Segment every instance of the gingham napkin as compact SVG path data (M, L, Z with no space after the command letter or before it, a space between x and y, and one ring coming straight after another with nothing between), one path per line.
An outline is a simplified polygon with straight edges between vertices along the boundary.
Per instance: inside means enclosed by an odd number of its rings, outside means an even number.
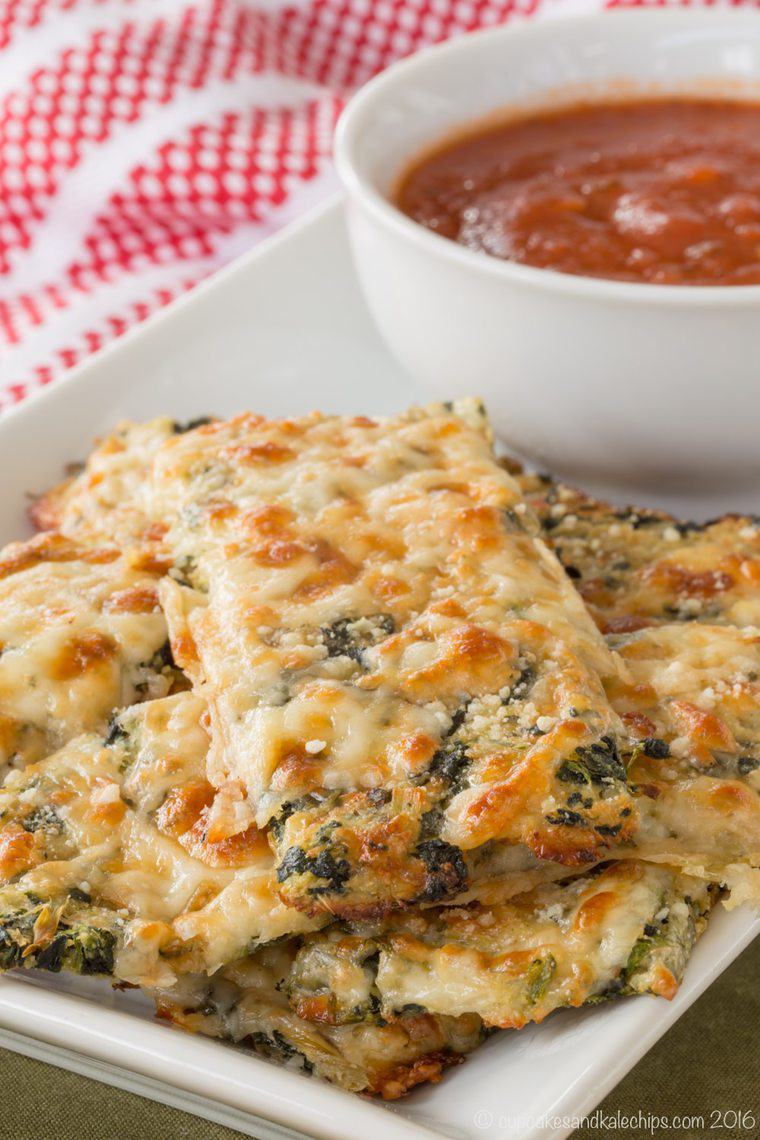
M389 63L423 46L475 28L604 7L631 5L624 0L315 0L293 3L267 0L0 0L0 412L44 385L323 198L337 186L330 159L332 133L339 112L350 93Z

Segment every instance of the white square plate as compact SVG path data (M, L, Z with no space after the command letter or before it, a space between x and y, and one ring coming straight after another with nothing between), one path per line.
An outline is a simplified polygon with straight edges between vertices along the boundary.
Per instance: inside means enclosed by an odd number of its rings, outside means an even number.
M38 974L0 978L0 1044L228 1124L250 1135L272 1138L302 1134L332 1140L407 1140L427 1136L517 1140L562 1139L574 1129L573 1119L591 1110L760 930L760 919L743 909L715 914L690 963L683 986L672 1003L648 997L552 1016L543 1025L496 1036L439 1086L421 1089L393 1108L356 1097L222 1045L171 1030L152 1021L149 1004L137 995L112 991L104 983ZM381 413L402 409L420 396L387 354L364 307L350 260L341 203L333 203L244 258L0 422L0 447L7 476L0 511L0 541L23 535L26 494L56 482L65 463L87 453L92 438L123 417L146 418L162 412L183 419L208 412L224 415L247 409L273 414L325 411Z

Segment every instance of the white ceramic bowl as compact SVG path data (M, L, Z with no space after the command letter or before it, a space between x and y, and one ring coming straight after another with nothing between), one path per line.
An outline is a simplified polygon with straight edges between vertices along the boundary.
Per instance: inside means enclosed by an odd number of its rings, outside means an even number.
M353 247L366 298L383 335L407 370L438 397L479 392L485 399L499 434L514 450L592 488L620 498L654 502L662 494L701 497L727 507L760 507L760 286L718 287L656 286L579 277L502 261L442 238L404 216L387 197L411 157L450 132L505 107L533 108L634 93L694 93L760 99L760 13L719 9L617 12L482 31L425 51L393 67L362 89L345 110L336 136L336 163L348 196Z

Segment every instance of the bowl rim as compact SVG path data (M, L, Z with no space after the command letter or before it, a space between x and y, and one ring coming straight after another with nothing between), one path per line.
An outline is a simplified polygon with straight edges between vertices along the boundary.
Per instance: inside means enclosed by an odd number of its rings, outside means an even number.
M465 33L444 42L428 46L396 62L366 83L348 102L337 122L333 151L336 170L345 191L371 213L377 221L420 249L423 253L454 262L466 270L506 282L560 293L572 297L592 297L629 303L732 307L760 305L760 284L734 285L682 285L624 281L571 274L548 268L526 265L497 258L469 248L436 234L407 216L360 172L353 153L364 119L390 90L407 83L426 68L430 60L478 51L481 42L499 40L540 39L548 35L562 36L568 28L584 25L590 29L617 25L620 34L625 35L624 24L650 24L653 29L667 25L682 29L696 25L725 31L728 26L755 27L760 35L760 11L753 8L709 8L701 9L614 9L604 12L566 15L533 22L527 19Z

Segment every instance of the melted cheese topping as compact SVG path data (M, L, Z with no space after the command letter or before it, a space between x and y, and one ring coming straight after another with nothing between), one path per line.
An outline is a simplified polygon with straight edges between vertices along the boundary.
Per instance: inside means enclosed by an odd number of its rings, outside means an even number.
M313 928L316 924L283 906L275 894L272 856L264 835L253 830L216 843L209 835L208 819L215 793L204 777L208 738L203 726L205 707L197 697L183 693L129 710L117 720L108 746L95 736L80 737L51 758L10 775L0 793L0 879L58 909L72 891L85 892L95 908L106 908L124 921L113 972L120 980L143 984L169 984L176 974L189 969L213 970L239 956L252 945Z
M125 421L98 443L79 473L37 498L30 509L31 521L41 530L54 530L75 538L82 543L116 543L121 547L135 545L155 548L157 556L165 528L148 517L146 496L148 487L147 477L155 452L164 441L185 428L167 417L160 417L142 424Z
M64 965L161 988L159 1010L185 1028L243 1042L346 1087L394 1097L440 1073L479 1043L484 1026L519 1027L558 1008L639 991L672 996L711 903L708 881L727 882L735 900L760 897L759 637L728 626L757 621L758 535L746 518L693 529L651 512L622 513L532 476L517 484L491 459L486 423L473 405L460 416L441 406L389 421L312 417L273 423L249 415L179 434L171 420L122 426L95 451L83 473L35 504L35 521L64 532L8 549L0 559L0 691L10 715L0 728L7 754L26 764L84 731L102 732L114 707L165 691L156 655L165 637L154 572L174 565L159 589L176 657L199 690L126 710L108 737L79 736L51 757L9 777L0 799L0 929L0 957L9 932L26 947L21 964L61 968L59 940L65 927L67 953L95 929L114 939L115 957L73 952ZM598 635L556 559L537 538L526 495L603 631L650 629L610 641L623 666ZM549 881L612 851L626 860L562 882ZM616 748L638 738L630 766L640 828ZM435 901L476 897L478 881L497 889L466 906L432 907ZM128 561L93 545L105 541L134 549ZM320 931L335 913L356 921ZM388 911L418 901L426 908Z
M729 516L701 526L681 523L667 515L647 510L620 510L540 476L518 473L518 481L540 519L547 539L570 573L597 622L623 660L630 681L619 678L607 682L607 690L631 735L640 741L629 768L641 822L635 848L617 854L678 864L696 875L730 886L729 906L760 899L760 782L757 624L760 620L760 533L755 519ZM498 898L500 888L487 888L478 894Z
M395 1100L422 1082L438 1082L446 1068L461 1061L483 1038L482 1023L476 1015L452 1018L410 1012L386 1025L358 1024L337 1027L305 1021L292 1012L288 1005L287 981L297 946L292 943L266 948L217 974L214 978L183 978L178 987L156 993L159 1015L190 1031L243 1044L297 1072L313 1073L350 1091L380 1094L384 1099Z
M264 949L219 973L213 980L185 979L179 990L158 995L160 1012L188 1030L241 1042L356 1091L378 1091L387 1096L399 1096L421 1080L439 1078L441 1063L476 1046L481 1037L480 1024L512 1028L542 1019L555 1009L630 993L649 992L672 998L712 901L705 885L662 868L637 864L617 865L559 886L545 887L495 909L452 907L394 918L378 927L335 928L288 945Z
M742 875L736 864L760 869L760 635L757 631L685 623L644 630L615 641L632 675L632 684L617 686L612 698L632 733L641 740L628 773L637 788L642 823L636 846L640 855L678 863L710 879L731 882L735 876L744 886L739 899L750 893L760 899L760 873Z
M604 633L620 633L675 620L760 627L760 527L757 519L731 515L703 525L679 522L666 514L649 510L618 509L540 476L518 475L523 492L540 519L545 537L571 575L590 612Z
M157 452L153 468L151 510L170 524L166 543L175 556L174 578L162 586L175 652L208 698L212 724L211 779L219 787L230 779L243 784L258 826L305 797L422 788L413 815L440 809L439 842L469 850L496 838L531 845L547 858L576 862L634 826L623 772L613 771L584 814L569 814L554 774L578 749L614 746L621 729L604 696L598 675L615 675L618 668L555 559L532 534L532 521L515 483L495 464L484 434L451 412L439 409L384 421L318 416L275 422L248 415L170 439ZM291 877L289 900L309 908L326 889L310 875L321 855L312 850L306 878ZM458 745L468 768L459 788L437 774L441 752ZM392 875L369 892L395 898Z
M5 547L0 556L0 765L23 766L52 752L83 731L103 731L113 711L147 697L159 697L168 692L174 677L162 652L167 644L166 624L158 602L156 577L133 567L113 549L90 549L53 534Z
M488 1025L518 1029L530 1021L540 1021L552 1011L624 992L651 992L670 998L675 994L710 900L705 884L662 868L636 863L613 864L600 873L541 888L498 907L444 908L431 920L428 916L395 922L379 938L379 962L376 981L382 1009L389 1013L413 1001L438 1014L478 1013Z

